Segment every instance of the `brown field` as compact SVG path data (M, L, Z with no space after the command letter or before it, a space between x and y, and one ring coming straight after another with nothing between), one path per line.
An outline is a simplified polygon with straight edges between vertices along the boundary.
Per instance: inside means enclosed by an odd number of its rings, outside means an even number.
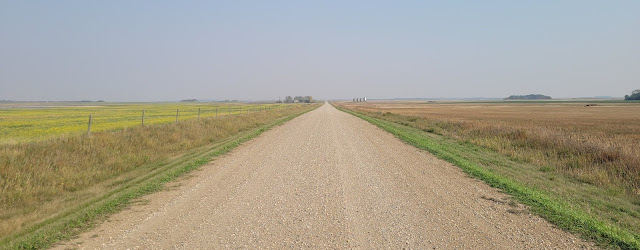
M568 175L579 181L611 189L623 189L629 194L640 195L640 103L600 103L540 102L506 103L502 102L470 103L444 102L390 102L345 103L339 104L349 109L386 114L389 113L420 118L421 129L493 149L520 160L541 166L550 171L557 171Z

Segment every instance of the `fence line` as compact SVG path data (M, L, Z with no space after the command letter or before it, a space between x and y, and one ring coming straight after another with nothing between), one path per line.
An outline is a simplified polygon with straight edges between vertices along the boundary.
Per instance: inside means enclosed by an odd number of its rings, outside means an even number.
M270 110L280 110L284 107L280 106L259 106L254 109L254 111L259 112ZM238 106L237 113L235 113L233 106L228 106L228 116L233 116L234 114L243 114L242 106ZM87 136L91 136L91 128L93 121L93 114L90 114L88 123L87 132ZM142 110L141 119L140 121L143 128L145 125L145 109ZM179 117L180 113L179 109L176 109L175 120L175 124L179 124ZM201 108L198 108L197 113L197 120L200 121L201 115ZM215 116L212 117L218 119L218 108L220 107L215 107ZM251 108L249 105L246 109L245 114L250 114Z
M92 114L90 114L89 119L88 125L87 136L90 136L91 134L92 117Z

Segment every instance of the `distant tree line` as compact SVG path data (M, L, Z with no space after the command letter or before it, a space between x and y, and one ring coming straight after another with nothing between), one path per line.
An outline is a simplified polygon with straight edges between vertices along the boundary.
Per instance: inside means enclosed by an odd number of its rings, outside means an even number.
M179 101L181 102L198 102L198 100L196 99L186 99L184 100Z
M553 99L549 96L547 96L539 94L531 94L527 95L512 95L504 99L505 100L532 100L549 99Z
M280 100L279 99L278 103L283 103L281 102L288 103L297 103L295 102L304 103L312 103L313 101L313 97L311 96L298 96L294 97L290 96L286 96L284 101Z
M640 89L636 89L638 90L634 90L630 96L629 95L625 95L625 100L640 100Z

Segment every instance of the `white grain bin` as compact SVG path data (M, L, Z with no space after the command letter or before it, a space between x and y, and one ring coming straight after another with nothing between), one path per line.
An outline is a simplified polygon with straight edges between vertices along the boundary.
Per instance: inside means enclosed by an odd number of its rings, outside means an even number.
M365 97L363 97L363 101L366 102L367 100L367 98Z

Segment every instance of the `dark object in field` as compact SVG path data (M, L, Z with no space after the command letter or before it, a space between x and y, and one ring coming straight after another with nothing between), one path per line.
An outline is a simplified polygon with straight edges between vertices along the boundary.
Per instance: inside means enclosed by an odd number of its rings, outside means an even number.
M547 96L539 94L531 94L527 95L512 95L504 99L505 100L530 100L549 99L553 99L549 96Z

